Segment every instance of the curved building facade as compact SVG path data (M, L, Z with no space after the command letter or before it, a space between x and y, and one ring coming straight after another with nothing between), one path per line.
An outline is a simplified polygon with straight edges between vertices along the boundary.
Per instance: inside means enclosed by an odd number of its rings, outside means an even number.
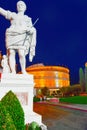
M33 65L27 68L26 69L27 72L34 75L35 88L39 88L48 87L49 89L53 89L61 87L66 87L70 85L70 80L69 69L64 67L58 66L45 66L42 64L37 64Z

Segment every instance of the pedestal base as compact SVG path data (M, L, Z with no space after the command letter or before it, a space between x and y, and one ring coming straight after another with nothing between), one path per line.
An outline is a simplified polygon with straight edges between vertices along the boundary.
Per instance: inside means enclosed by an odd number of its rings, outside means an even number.
M28 73L28 75L18 74L2 74L1 78L0 89L0 99L4 96L5 96L6 93L11 90L14 94L15 93L19 100L23 108L25 116L25 124L27 123L31 123L33 121L37 122L40 126L42 123L42 116L34 112L33 111L33 90L34 86L33 75L29 75Z

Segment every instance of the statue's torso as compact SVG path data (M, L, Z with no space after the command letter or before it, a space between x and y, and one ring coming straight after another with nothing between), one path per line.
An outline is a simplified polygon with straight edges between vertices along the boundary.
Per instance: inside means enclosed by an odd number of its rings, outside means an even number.
M14 13L9 13L11 14L7 14L9 15L9 20L10 18L11 25L7 30L7 32L20 32L18 33L22 32L21 33L28 30L28 28L32 26L31 18L27 17L29 16L23 15L22 15ZM11 15L11 16L10 17L10 15Z

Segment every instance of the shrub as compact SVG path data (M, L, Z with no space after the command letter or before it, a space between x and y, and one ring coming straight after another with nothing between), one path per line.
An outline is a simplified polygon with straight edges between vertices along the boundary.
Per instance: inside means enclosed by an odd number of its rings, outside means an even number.
M5 107L3 106L1 102L0 103L0 130L16 130L16 128L12 119Z
M33 102L37 102L40 101L40 98L39 98L35 96L34 95Z
M20 103L18 99L15 94L11 91L9 91L2 99L1 101L2 103L6 108L6 109L10 115L13 120L15 126L17 130L24 130L25 125L24 124L24 113Z
M49 96L46 97L48 98L53 98L54 96L53 95L49 95Z
M28 130L41 130L38 124L38 123L33 121L33 122L29 124Z

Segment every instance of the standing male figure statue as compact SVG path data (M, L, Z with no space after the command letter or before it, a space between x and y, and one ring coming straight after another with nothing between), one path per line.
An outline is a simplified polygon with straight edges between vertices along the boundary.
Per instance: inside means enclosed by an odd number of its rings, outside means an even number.
M11 24L11 26L10 27L6 29L6 45L8 58L10 70L12 74L13 72L15 75L16 71L15 66L16 62L15 57L16 51L18 52L20 64L22 73L25 74L26 74L26 69L25 71L26 65L26 60L25 56L29 53L29 60L32 61L33 57L35 54L36 38L36 30L33 26L31 18L26 15L24 15L24 14L26 10L26 4L22 1L21 0L17 2L17 9L18 13L12 12L8 10L3 10L5 9L0 8L0 14L4 16L6 19L10 20ZM27 38L26 36L27 34Z

